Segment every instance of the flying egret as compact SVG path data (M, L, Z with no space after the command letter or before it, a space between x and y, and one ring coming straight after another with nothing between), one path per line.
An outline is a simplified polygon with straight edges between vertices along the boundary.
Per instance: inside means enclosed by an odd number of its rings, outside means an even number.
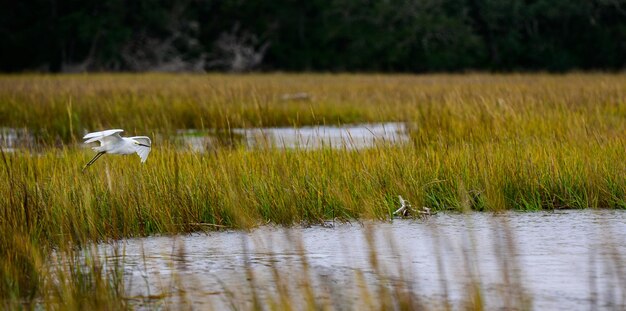
M88 144L96 141L100 142L100 146L91 148L98 153L84 166L83 171L97 160L101 156L106 153L111 154L130 154L137 153L141 159L141 163L145 162L151 150L151 141L149 137L145 136L121 137L120 134L124 130L120 129L113 129L103 131L88 133L82 138L87 140L83 143Z

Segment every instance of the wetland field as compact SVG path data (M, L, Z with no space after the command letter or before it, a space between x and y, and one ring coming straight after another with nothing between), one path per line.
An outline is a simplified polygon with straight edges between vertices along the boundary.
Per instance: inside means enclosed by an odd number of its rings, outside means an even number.
M376 309L425 310L544 310L549 309L624 310L626 301L626 75L597 73L543 74L446 74L418 75L334 74L274 74L151 74L1 75L0 83L0 309L117 310L123 309L346 310ZM83 172L82 168L95 154L81 141L85 133L120 127L126 136L145 135L152 137L152 152L143 165L137 156L106 155ZM406 218L393 215L400 206L399 195L417 209ZM429 209L432 216L417 213Z

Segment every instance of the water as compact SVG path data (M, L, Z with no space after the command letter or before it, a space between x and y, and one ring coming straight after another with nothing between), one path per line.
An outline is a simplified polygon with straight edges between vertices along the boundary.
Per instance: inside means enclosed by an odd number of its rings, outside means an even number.
M584 210L551 212L490 214L486 213L460 214L438 214L426 220L395 220L391 223L337 224L334 228L318 227L284 229L272 227L262 227L249 232L227 231L169 237L155 237L125 240L115 245L101 246L102 256L113 253L113 248L124 249L126 256L108 259L122 259L129 295L137 298L162 293L169 293L160 303L187 301L197 308L224 308L236 300L236 307L249 306L251 285L262 294L275 292L277 283L271 273L277 268L291 289L297 289L300 279L309 279L320 301L329 301L349 309L360 309L365 302L359 300L359 283L355 280L356 271L362 271L366 282L372 286L386 281L380 275L409 281L412 289L428 306L441 306L441 301L450 301L457 309L468 296L467 285L471 279L479 283L489 309L506 308L510 302L528 298L533 310L612 310L625 308L626 278L626 211ZM372 266L366 234L372 229L374 246L380 265L379 270ZM254 273L253 285L246 274L246 267ZM309 277L302 271L305 260L310 269Z
M192 130L187 130L179 132L182 144L189 146L192 150L201 152L220 145L226 139L233 143L242 144L250 148L267 147L274 147L286 149L318 149L324 147L343 149L357 149L370 148L380 144L402 144L410 141L404 123L388 123L373 123L338 126L312 126L300 127L244 128L231 129L229 134L221 133L205 134Z
M14 128L0 127L0 148L5 152L13 152L19 148L27 148L33 146L35 140L33 135L27 129L23 128Z
M317 149L325 147L341 149L357 149L370 148L378 145L403 144L410 140L404 123L386 122L388 123L371 123L337 126L278 127L262 128L236 128L229 131L221 130L202 131L194 130L180 130L174 140L181 147L197 152L201 152L225 146L243 145L249 148L256 148L273 147L285 149ZM35 136L25 128L0 128L0 147L5 151L14 151L27 148L35 147ZM162 138L158 135L153 138L157 147ZM82 147L86 145L78 144Z

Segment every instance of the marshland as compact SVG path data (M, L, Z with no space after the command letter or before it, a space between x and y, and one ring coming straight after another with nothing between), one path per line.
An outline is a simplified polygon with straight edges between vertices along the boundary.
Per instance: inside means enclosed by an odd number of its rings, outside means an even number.
M591 309L622 309L626 301L626 225L626 75L598 73L540 74L443 74L421 75L341 74L85 74L63 75L24 74L0 76L1 175L0 182L0 301L3 308L43 309L359 309L363 306L384 309L541 309L567 305ZM82 173L82 169L95 153L81 142L84 133L122 127L127 135L152 136L152 152L144 165L134 156L105 156ZM430 209L431 215L413 213L405 220L393 214L400 206L399 195L417 209Z

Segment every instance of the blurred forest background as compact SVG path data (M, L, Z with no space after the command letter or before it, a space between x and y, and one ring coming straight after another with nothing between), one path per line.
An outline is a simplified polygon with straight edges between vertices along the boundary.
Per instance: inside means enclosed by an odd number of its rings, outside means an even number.
M623 70L626 66L626 0L305 0L181 0L0 0L0 72L33 71L58 72L111 71L187 71L192 72L215 71L341 71L418 72L478 70L493 71L545 70L550 71L585 70Z

